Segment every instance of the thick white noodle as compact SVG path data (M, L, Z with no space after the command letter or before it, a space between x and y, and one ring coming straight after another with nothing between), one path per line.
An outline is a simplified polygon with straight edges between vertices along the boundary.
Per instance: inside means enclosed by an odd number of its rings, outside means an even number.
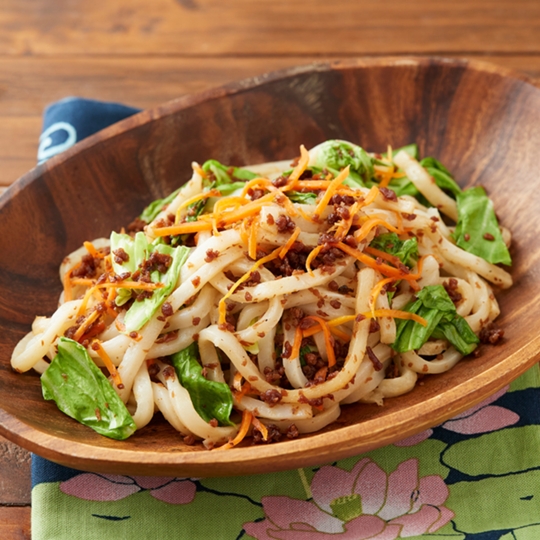
M47 329L42 333L35 336L27 341L23 350L15 349L11 359L11 364L14 369L19 372L24 372L29 370L42 359L47 353L49 349L59 336L63 335L67 328L73 325L77 317L78 310L81 304L81 300L75 300L65 303L58 308L51 318Z
M177 416L190 432L204 440L207 444L210 442L214 444L224 442L233 437L238 430L238 427L213 427L200 416L195 409L188 391L182 387L172 367L157 361L160 368L158 375L159 380L166 386L174 410Z
M151 382L152 386L154 401L157 407L167 421L179 432L184 435L188 435L192 434L186 426L181 421L177 415L172 403L171 400L168 389L161 383Z
M167 332L168 332L178 329L196 326L194 319L206 316L210 311L217 295L215 290L210 285L206 285L201 290L193 304L177 311L168 320Z
M391 355L391 348L384 344L380 343L373 348L373 351L384 367L380 371L376 371L368 356L366 354L362 365L365 365L366 376L362 373L357 374L353 382L346 387L334 393L334 399L339 402L344 404L353 403L361 399L373 390L379 385L380 381L384 379L386 366L388 366Z
M294 388L304 388L308 382L308 380L304 374L300 362L299 351L293 356L291 352L291 356L287 358L283 357L283 365L285 372L287 378L293 387ZM296 328L287 322L287 314L284 318L283 329L284 339L283 352L286 346L292 348L295 340Z
M209 315L205 315L200 319L198 324L190 327L179 330L175 338L169 341L166 341L162 343L156 342L151 347L146 356L147 359L157 358L171 355L187 347L197 340L198 333L208 325L210 321Z
M443 358L426 361L413 351L409 351L401 354L401 365L410 369L417 373L430 374L437 374L447 371L457 364L462 357L462 355L452 347L451 347L442 354Z
M135 413L132 416L137 428L140 429L148 424L152 418L154 413L154 399L151 382L146 363L143 363L135 378L133 388L133 394L137 405Z
M339 404L325 399L324 402L324 410L321 412L308 419L303 419L295 420L293 424L297 427L299 434L304 434L313 433L319 431L339 418L341 412ZM282 431L286 431L289 427L292 421L288 420L266 420L261 417L261 421L266 424L271 423L277 426Z
M458 215L456 202L439 188L432 177L428 173L416 160L404 151L400 151L394 158L395 164L402 169L410 180L432 205L438 208L445 214L457 222Z
M269 405L261 400L246 396L239 400L235 400L235 407L242 411L246 409L262 419L275 420L284 420L295 421L299 419L308 419L313 417L312 407L307 404L300 404L280 403L273 405Z
M461 249L442 236L438 230L432 231L428 228L425 233L433 240L436 249L449 261L455 263L475 272L494 284L504 288L509 288L512 284L512 278L509 273L497 266L489 263L483 259L475 255Z
M404 394L410 391L414 388L418 377L417 373L409 368L400 361L400 357L398 356L393 359L398 365L400 372L400 376L391 379L387 378L382 381L377 388L383 398L394 397Z

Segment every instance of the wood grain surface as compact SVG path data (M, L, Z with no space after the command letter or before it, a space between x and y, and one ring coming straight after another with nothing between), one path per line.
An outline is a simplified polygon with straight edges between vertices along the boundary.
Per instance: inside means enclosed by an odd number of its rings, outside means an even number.
M399 0L382 3L375 0L337 0L330 3L323 0L275 1L221 0L118 0L110 3L69 0L2 0L0 14L0 193L34 165L43 109L47 103L71 95L126 102L145 109L177 97L268 71L328 58L390 54L403 55L430 54L488 60L502 66L523 71L533 77L540 77L540 4L531 0L484 0L473 2L466 0L412 0L405 5ZM29 479L28 456L3 440L0 462L0 537L8 539L29 537L29 509L4 505L29 504Z

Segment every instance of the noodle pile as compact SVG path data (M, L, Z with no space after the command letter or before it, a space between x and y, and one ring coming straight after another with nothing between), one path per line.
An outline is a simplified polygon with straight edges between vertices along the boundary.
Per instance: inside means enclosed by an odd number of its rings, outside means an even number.
M383 399L412 391L419 376L449 371L463 356L440 332L431 336L416 350L400 351L396 344L406 327L421 330L431 323L411 307L422 291L447 291L457 314L477 336L496 318L500 311L489 283L507 289L512 279L505 270L457 246L452 233L459 214L455 199L437 185L425 168L406 151L373 156L371 187L353 185L350 165L338 170L316 169L320 146L308 152L301 146L301 155L292 171L288 161L249 167L250 179L234 177L230 194L215 187L217 171L194 164L191 180L170 199L135 238L164 249L146 255L142 267L127 269L134 256L110 243L125 241L123 235L89 242L64 260L59 271L64 288L58 309L50 318L36 317L30 332L17 346L11 359L14 370L46 373L58 351L59 335L77 342L108 377L108 381L131 414L137 430L146 426L157 411L190 443L201 439L208 448L231 448L250 434L257 440L268 441L317 431L339 418L341 405L359 402L383 404ZM233 409L226 422L205 416L192 379L181 377L170 355L196 356L201 377L230 395ZM132 330L130 308L162 293L163 299L140 328ZM396 196L391 183L406 176L429 204L408 195ZM184 260L178 260L178 277L167 294L164 281L173 259L171 252L185 250ZM416 252L406 261L392 252L392 238L414 242ZM510 234L502 228L506 245Z

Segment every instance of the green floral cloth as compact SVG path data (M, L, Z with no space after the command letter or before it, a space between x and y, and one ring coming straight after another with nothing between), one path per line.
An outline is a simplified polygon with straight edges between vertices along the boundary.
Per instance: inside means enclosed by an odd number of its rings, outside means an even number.
M42 481L34 485L32 496L32 527L34 540L113 539L205 539L378 540L409 538L463 540L540 540L540 369L536 366L516 381L469 411L435 428L396 444L355 457L316 467L262 475L227 478L173 478L133 477L84 473L49 464L34 463L35 471L41 466Z

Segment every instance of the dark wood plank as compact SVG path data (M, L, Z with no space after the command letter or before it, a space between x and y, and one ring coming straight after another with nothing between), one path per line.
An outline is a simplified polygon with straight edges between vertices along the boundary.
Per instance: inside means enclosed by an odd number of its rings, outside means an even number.
M30 504L30 492L31 488L30 477L30 454L26 451L0 436L0 505L26 505Z
M31 536L30 518L31 512L30 507L0 507L0 535L3 540L30 540Z
M168 57L148 58L110 57L86 57L65 59L57 58L0 58L0 182L0 186L7 186L35 165L37 143L41 127L41 116L44 108L48 103L70 95L77 95L97 99L120 101L142 108L149 108L186 94L190 94L235 80L253 76L269 71L307 63L321 59L313 56L307 58L295 56L247 58L212 58L196 59ZM468 58L486 60L508 68L520 70L540 79L540 55L531 56L523 55L467 55Z
M68 0L11 0L4 2L0 14L0 54L19 55L49 55L76 56L92 54L157 54L216 56L221 55L281 54L387 54L415 52L431 53L488 52L520 53L540 52L540 3L529 0L502 1L498 0L440 0L436 2L391 0L382 3L378 0L349 1L303 0L290 1L214 0L118 0L114 2L76 2Z

